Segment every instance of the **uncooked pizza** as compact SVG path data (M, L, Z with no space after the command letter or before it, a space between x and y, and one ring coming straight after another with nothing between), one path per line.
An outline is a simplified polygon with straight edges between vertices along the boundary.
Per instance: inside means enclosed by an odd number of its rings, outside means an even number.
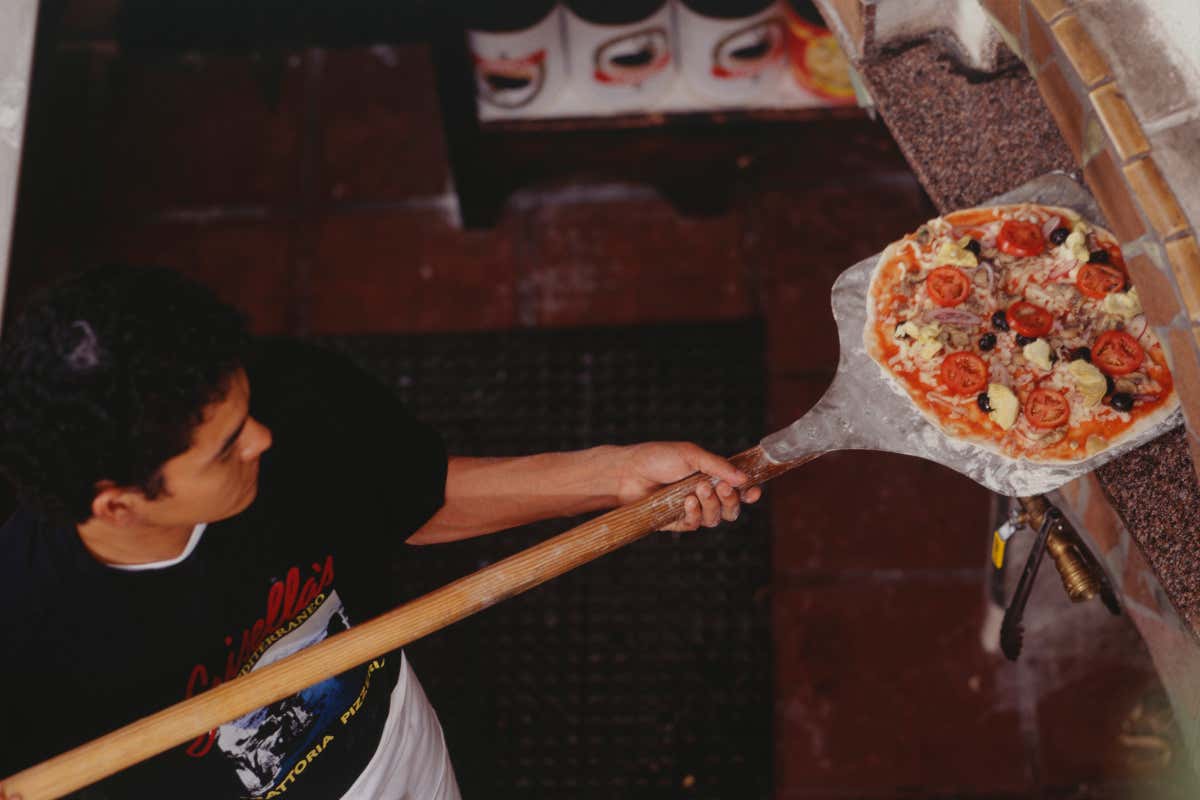
M1027 204L963 210L932 220L884 250L872 278L865 338L868 352L925 414L948 433L1012 456L1045 461L1073 461L1090 455L1157 422L1175 406L1173 381L1161 346L1147 322L1115 237L1067 209Z

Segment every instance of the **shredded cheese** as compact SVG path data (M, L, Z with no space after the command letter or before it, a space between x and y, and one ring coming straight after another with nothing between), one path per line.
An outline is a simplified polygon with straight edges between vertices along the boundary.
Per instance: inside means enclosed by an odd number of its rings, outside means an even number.
M1144 311L1135 286L1127 292L1113 292L1105 296L1101 306L1103 311L1119 316L1128 321Z

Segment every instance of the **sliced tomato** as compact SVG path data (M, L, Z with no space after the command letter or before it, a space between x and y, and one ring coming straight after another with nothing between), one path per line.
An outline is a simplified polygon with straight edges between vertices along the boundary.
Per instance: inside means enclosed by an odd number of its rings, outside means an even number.
M1111 330L1101 334L1092 346L1092 361L1102 371L1113 376L1125 375L1137 369L1143 362L1145 351L1134 336L1122 331Z
M940 375L942 381L952 393L960 395L977 394L987 386L988 378L988 367L985 361L976 354L964 351L950 354L944 360L941 366Z
M1024 408L1024 414L1031 424L1038 428L1049 429L1058 427L1066 423L1069 419L1070 412L1068 400L1061 393L1047 389L1035 389L1026 400Z
M1040 227L1032 223L1021 221L1011 220L1004 223L997 237L997 246L1002 252L1019 257L1027 257L1039 255L1045 248L1045 241Z
M966 300L971 290L971 282L963 272L956 267L947 265L934 269L928 276L926 280L926 286L930 296L937 305L945 307L956 306Z
M1088 263L1081 266L1077 274L1076 284L1081 293L1094 299L1103 299L1108 293L1120 291L1124 288L1126 280L1124 273L1119 268L1097 263Z
M1018 301L1009 306L1006 312L1006 318L1011 328L1020 334L1029 337L1038 337L1043 336L1049 332L1053 323L1053 315L1045 309L1025 301Z

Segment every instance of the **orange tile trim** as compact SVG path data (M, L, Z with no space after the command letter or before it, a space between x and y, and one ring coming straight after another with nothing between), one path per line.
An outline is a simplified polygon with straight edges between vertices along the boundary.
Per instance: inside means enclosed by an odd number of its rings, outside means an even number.
M1050 22L1068 10L1065 0L1029 0L1029 2L1037 11L1043 20Z
M1194 434L1200 426L1200 363L1198 363L1196 329L1172 327L1166 331L1170 349L1171 370L1175 379L1177 392L1189 431Z
M1146 233L1146 226L1135 196L1131 192L1110 147L1101 150L1084 165L1083 172L1086 183L1098 201L1111 229L1118 237L1121 242L1128 243L1138 239Z
M1115 82L1108 82L1093 90L1090 94L1091 102L1106 132L1122 161L1126 163L1136 156L1149 152L1150 146L1142 128Z
M1108 65L1104 57L1077 16L1073 13L1064 15L1051 25L1052 33L1085 86L1092 87L1109 75Z
M1075 93L1059 64L1052 60L1037 74L1036 82L1040 92L1065 141L1077 162L1082 162L1084 126L1087 116L1088 109Z
M1200 480L1200 440L1195 433L1189 430L1186 434L1186 440L1188 444L1193 463L1194 468ZM1196 335L1200 336L1200 332Z
M1182 314L1183 307L1177 297L1176 289L1169 269L1160 268L1151 256L1134 248L1126 248L1126 261L1130 276L1137 287L1146 316L1152 325L1168 325Z
M1200 322L1200 246L1192 235L1165 243L1167 258L1180 290L1187 312L1193 321Z
M1158 235L1163 238L1179 233L1188 227L1188 222L1173 193L1163 177L1153 158L1148 156L1136 160L1124 167L1123 171L1135 198Z

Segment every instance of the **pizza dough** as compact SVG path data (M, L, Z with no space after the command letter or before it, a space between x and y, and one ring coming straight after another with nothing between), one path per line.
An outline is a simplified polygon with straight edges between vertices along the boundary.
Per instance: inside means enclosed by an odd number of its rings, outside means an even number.
M963 210L930 221L884 250L872 276L864 336L867 351L885 373L944 432L1011 457L1048 462L1075 462L1136 434L1168 415L1178 402L1161 345L1148 326L1115 238L1069 209L1025 204Z

